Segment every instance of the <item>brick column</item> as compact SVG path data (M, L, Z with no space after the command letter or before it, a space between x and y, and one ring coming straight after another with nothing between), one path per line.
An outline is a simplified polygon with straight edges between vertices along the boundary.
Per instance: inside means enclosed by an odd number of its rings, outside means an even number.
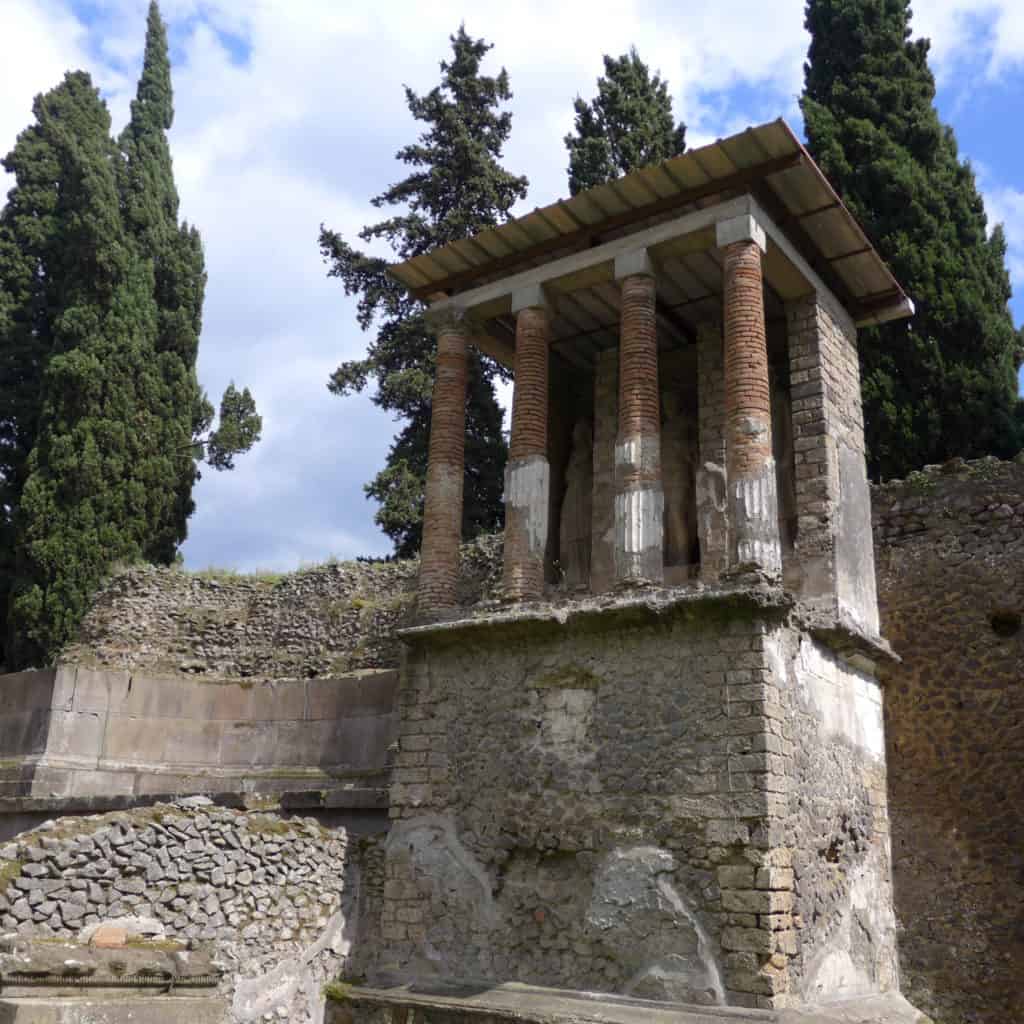
M656 297L654 271L644 250L616 258L615 275L621 286L621 305L618 430L615 453L615 573L617 583L660 583L663 579L663 498L660 461L660 414L656 325Z
M441 611L455 606L462 524L467 366L467 330L462 320L451 318L437 326L438 343L435 380L433 388L418 596L419 611L427 613Z
M540 287L513 294L512 309L517 315L513 403L509 460L505 475L504 597L512 601L535 600L542 596L544 582L544 560L548 531L550 475L547 447L549 358L550 327L547 309Z
M770 390L764 315L762 257L766 242L764 231L752 216L746 215L717 224L717 244L724 249L724 369L727 478L731 524L731 561L734 566L752 566L769 573L781 574L781 563L775 466L772 448Z

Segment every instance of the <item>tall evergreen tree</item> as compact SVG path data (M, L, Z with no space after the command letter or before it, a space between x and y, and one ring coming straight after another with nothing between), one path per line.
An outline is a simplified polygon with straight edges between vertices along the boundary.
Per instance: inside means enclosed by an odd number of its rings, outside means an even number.
M617 59L604 55L605 74L598 79L598 95L588 103L578 96L575 100L575 130L564 138L569 154L569 187L573 195L649 164L659 162L682 153L685 148L685 124L675 122L667 84L657 73L652 77L646 64L641 61L635 47Z
M370 201L378 208L399 207L405 211L363 229L359 236L363 242L385 239L401 261L470 235L505 220L515 202L526 195L527 180L504 171L499 161L511 127L511 114L499 108L512 97L505 70L493 77L480 74L481 61L492 46L467 34L463 25L451 39L452 58L441 63L442 83L422 97L407 87L406 102L414 118L426 126L418 141L401 149L396 157L414 171ZM364 390L372 376L378 385L372 401L405 421L390 450L385 468L364 489L381 504L375 520L394 541L396 553L405 556L419 550L436 340L425 323L420 305L386 274L387 261L365 255L332 230L322 227L319 242L330 276L340 278L347 294L358 296L358 322L363 329L377 328L365 359L342 363L332 376L328 387L339 396ZM463 534L466 538L500 525L506 445L502 433L502 416L492 387L497 365L475 353L470 359L467 411L466 467Z
M40 238L37 304L49 347L38 358L38 416L14 515L16 533L15 576L10 613L11 641L6 653L12 664L40 663L50 658L73 631L111 560L141 557L153 523L160 518L166 499L166 470L159 398L163 389L150 344L157 320L151 262L138 260L122 223L116 176L117 153L109 133L109 114L87 74L76 71L33 105L37 123L23 133L6 165L27 182L35 179L42 167L56 171L42 209L49 211L48 237Z
M150 0L143 67L129 121L118 140L123 157L120 182L125 222L144 256L152 259L158 316L154 348L159 373L166 393L165 419L169 457L167 487L173 497L145 543L144 557L157 562L170 563L187 532L187 521L194 508L192 489L200 474L195 456L202 457L202 439L212 423L213 409L199 385L196 368L206 276L202 246L198 230L178 221L179 202L167 136L173 121L173 96L166 30L156 0ZM222 450L230 433L235 445L248 441L245 451L259 438L260 424L248 389L240 393L234 391L222 401L220 431L205 440L212 452ZM227 468L223 459L209 459L214 468Z
M200 240L195 230L177 224L177 201L165 133L172 115L165 31L155 4L151 5L145 65L131 120L118 145L111 139L109 114L87 75L78 71L34 103L35 123L25 130L3 163L16 182L0 215L0 622L8 626L3 659L11 666L50 659L74 630L103 574L115 560L171 561L184 534L199 457L218 469L232 469L233 457L257 441L261 424L249 391L229 387L222 400L219 426L212 431L213 409L197 385L195 366L205 274Z
M1024 353L1009 312L1010 285L1005 265L1006 241L1000 227L988 235L984 210L971 167L959 159L953 130L941 123L934 106L935 86L927 61L928 41L910 41L910 0L807 0L806 25L811 35L802 102L810 151L915 302L918 311L912 320L861 331L860 346L870 473L891 477L952 456L1011 455L1022 445L1022 426L1016 374Z

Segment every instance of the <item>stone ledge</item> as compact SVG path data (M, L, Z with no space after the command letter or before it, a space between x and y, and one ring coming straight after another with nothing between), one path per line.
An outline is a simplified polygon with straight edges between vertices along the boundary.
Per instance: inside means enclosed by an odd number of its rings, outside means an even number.
M133 995L99 999L74 995L54 998L0 998L0 1024L123 1024L126 1020L136 1024L222 1024L229 1019L227 1003L221 998L214 996L177 995L173 996Z
M497 985L415 984L382 989L355 987L347 989L343 999L328 997L325 1024L349 1024L364 1020L374 1011L385 1011L384 1019L397 1021L411 1018L411 1010L423 1024L437 1024L442 1021L513 1022L517 1024L931 1024L899 994L872 996L801 1009L761 1010L726 1007L707 1007L650 1001L612 995L544 988L512 982Z
M748 614L762 612L787 613L794 605L794 598L775 581L759 575L750 574L712 585L697 583L681 587L634 587L598 595L502 606L481 606L475 614L467 615L463 608L452 617L441 618L398 630L396 635L407 642L436 636L453 635L473 630L528 626L557 628L607 618L618 617L652 621L689 610L717 611L730 609Z

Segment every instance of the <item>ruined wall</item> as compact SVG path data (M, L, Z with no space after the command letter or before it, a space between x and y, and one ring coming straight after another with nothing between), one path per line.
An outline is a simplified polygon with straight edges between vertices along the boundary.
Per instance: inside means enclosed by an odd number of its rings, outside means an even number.
M248 814L193 801L110 815L57 819L0 847L0 924L23 935L76 937L90 925L126 917L137 918L132 929L168 938L211 944L226 973L222 988L232 1007L231 1023L276 1018L301 1023L322 1020L322 986L350 968L355 945L372 944L372 933L359 935L359 925L366 920L361 875L379 895L379 868L372 842L350 840L343 829L325 829L311 819L285 821L272 815Z
M1024 634L1024 464L957 461L873 491L882 628L904 663L884 669L896 904L901 925L900 956L907 997L943 1024L997 1024L1024 1019Z
M447 635L443 630L414 639L400 695L402 722L392 791L380 967L391 974L510 980L709 1004L767 1007L784 1005L822 978L819 961L839 962L850 994L883 990L894 982L892 914L856 919L863 933L850 940L855 907L866 893L884 903L888 891L887 836L873 825L874 785L884 778L880 749L867 756L799 692L808 674L795 662L803 635L785 620L784 608L754 609L738 601L697 599L658 620L623 606L566 623L500 622ZM796 849L814 849L822 865L793 862ZM850 814L847 832L839 812L822 814L826 801ZM798 929L794 910L806 916Z
M63 653L60 661L84 665L203 674L229 678L276 679L334 676L360 669L396 667L400 647L393 630L411 614L419 563L416 559L389 563L335 563L278 575L237 575L229 573L196 573L147 566L130 568L116 575L98 595L75 640ZM462 547L459 599L468 604L490 596L500 574L500 538L486 537Z
M395 705L396 670L366 670L339 677L253 681L177 673L158 676L150 672L91 668L66 664L56 668L0 676L0 797L39 797L140 796L206 793L272 793L343 785L381 790L387 785L388 749L397 732Z

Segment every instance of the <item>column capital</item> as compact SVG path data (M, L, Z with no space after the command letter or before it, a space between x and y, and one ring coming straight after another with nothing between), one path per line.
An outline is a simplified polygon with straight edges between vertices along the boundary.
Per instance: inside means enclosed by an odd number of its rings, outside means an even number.
M514 315L524 309L533 308L539 308L550 312L552 304L543 285L538 283L517 289L511 293L511 311Z
M616 256L614 262L614 276L616 280L620 281L627 277L639 275L654 277L656 272L647 248L640 248Z
M716 222L716 244L720 249L737 242L751 241L757 244L762 253L766 252L767 242L767 236L764 228L753 215L748 213L739 216Z
M430 330L436 335L446 331L458 331L467 335L477 333L478 326L468 312L464 309L444 303L443 305L439 303L440 308L428 307L424 312L424 317Z

